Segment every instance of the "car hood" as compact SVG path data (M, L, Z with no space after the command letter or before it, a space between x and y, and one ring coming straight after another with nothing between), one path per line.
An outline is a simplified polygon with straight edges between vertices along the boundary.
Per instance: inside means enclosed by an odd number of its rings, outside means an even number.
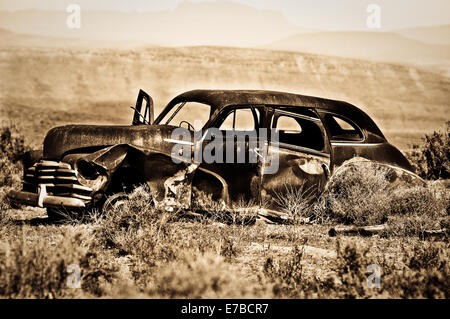
M73 151L81 153L94 151L103 147L119 144L128 144L134 147L142 149L151 149L170 154L173 143L166 142L165 139L170 139L173 130L178 127L166 125L148 125L126 126L110 126L88 125L67 125L53 128L48 132L44 140L43 153L44 158L58 160L70 151Z

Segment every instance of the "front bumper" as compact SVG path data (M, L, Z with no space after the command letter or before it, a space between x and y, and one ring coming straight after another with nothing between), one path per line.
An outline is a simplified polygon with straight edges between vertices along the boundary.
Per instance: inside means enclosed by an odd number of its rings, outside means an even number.
M67 163L47 160L41 160L24 170L24 176L23 187L22 191L12 191L7 194L11 202L16 203L39 207L66 208L84 208L90 203L92 199L91 195L93 191L90 187L80 184L78 177L78 172Z
M81 199L59 196L48 195L45 187L40 187L38 193L35 193L23 191L11 191L8 193L8 197L12 202L20 204L25 204L30 206L59 208L63 207L70 208L84 208L85 204Z

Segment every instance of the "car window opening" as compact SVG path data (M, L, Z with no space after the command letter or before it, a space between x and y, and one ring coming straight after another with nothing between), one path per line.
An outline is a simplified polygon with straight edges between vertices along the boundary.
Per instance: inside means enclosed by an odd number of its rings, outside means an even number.
M182 102L172 108L164 117L160 122L167 125L181 126L182 123L191 125L187 129L193 128L196 130L200 130L206 123L210 119L211 106L207 104L195 102Z
M324 119L329 130L330 134L330 139L333 141L361 141L363 138L363 134L360 129L350 122L340 117L328 113L324 115Z
M319 126L312 121L297 117L285 115L275 115L273 126L277 131L279 135L279 140L280 144L285 144L288 146L294 146L312 149L318 151L323 151L325 146L323 134Z

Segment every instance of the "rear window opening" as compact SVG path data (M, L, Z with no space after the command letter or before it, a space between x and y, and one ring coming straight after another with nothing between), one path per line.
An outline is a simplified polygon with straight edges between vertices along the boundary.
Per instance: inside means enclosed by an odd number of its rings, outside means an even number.
M330 141L359 141L363 140L364 135L361 131L356 125L345 119L341 117L331 114L324 114L324 119L327 126L329 130L330 136Z
M312 121L298 117L281 114L275 114L272 126L277 129L279 141L282 145L306 148L318 151L323 151L324 147L324 140L322 132L317 124Z

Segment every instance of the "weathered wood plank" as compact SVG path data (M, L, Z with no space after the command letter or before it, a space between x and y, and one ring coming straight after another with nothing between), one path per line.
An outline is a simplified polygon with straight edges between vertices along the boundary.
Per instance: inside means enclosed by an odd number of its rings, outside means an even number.
M366 226L362 227L352 226L344 226L340 227L332 228L328 231L329 236L333 237L339 235L352 235L371 236L375 234L379 234L380 233L386 229L386 225L377 225L373 226Z

